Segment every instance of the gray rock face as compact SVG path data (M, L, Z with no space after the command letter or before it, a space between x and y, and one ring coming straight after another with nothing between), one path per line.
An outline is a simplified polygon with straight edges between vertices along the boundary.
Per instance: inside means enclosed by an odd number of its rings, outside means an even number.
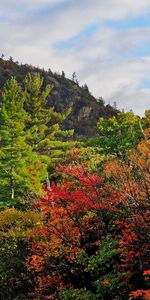
M56 111L59 112L64 113L67 108L71 107L72 109L71 113L66 120L63 125L63 129L74 129L76 135L80 135L91 136L96 135L96 124L100 116L101 117L105 117L107 118L117 114L117 110L109 105L105 106L103 101L98 101L93 97L89 91L87 86L81 87L75 82L67 78L62 75L52 72L51 70L47 71L34 67L30 65L20 65L12 61L6 61L0 58L0 87L1 89L6 80L14 75L21 84L28 72L29 73L40 73L44 78L44 86L48 83L53 85L52 91L48 98L48 106L53 106Z

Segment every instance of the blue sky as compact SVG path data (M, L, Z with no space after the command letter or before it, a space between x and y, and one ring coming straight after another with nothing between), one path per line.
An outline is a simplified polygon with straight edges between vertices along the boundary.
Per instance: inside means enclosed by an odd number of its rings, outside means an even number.
M54 71L58 72L65 71L67 77L71 78L72 73L75 71L81 85L87 83L92 94L97 98L101 96L105 99L106 103L117 101L118 107L127 110L133 109L138 114L142 115L150 106L150 0L41 0L6 0L0 2L0 42L1 53L5 54L6 58L12 57L19 62L32 64L46 69L50 68Z

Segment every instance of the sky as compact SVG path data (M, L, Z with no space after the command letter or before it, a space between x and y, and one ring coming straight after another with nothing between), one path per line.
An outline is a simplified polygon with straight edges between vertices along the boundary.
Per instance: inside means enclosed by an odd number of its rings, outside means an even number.
M91 92L96 98L103 97L106 103L112 104L116 100L118 108L127 111L131 109L137 114L142 116L145 110L150 108L150 0L18 0L0 0L0 50L4 55L7 60L11 55L15 61L30 64L61 73L63 69L67 78L71 78L73 72L76 72L80 85L87 84Z

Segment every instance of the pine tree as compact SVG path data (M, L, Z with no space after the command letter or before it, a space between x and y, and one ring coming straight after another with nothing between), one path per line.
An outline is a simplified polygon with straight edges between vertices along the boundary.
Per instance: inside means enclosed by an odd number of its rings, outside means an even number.
M48 96L52 89L52 85L47 85L44 89L43 84L43 78L41 78L39 74L28 74L25 80L25 89L24 93L25 97L25 108L28 114L27 129L29 130L28 139L27 137L28 142L32 147L35 152L41 155L41 159L45 159L49 167L53 162L57 161L64 156L68 149L69 149L76 143L68 139L73 135L73 130L61 130L60 125L65 119L70 112L69 108L64 115L54 111L53 107L48 107Z
M0 184L0 206L11 206L18 205L23 199L27 198L28 193L32 190L31 182L29 177L27 173L28 168L32 165L35 160L37 160L37 155L34 154L31 146L26 143L27 132L25 132L25 122L27 119L27 114L23 107L25 99L24 94L22 91L15 78L13 78L6 83L3 91L1 100L2 104L0 112L0 171L1 175ZM34 174L34 181L36 178L39 182L39 174Z
M50 92L52 87L49 85L46 86L45 90L41 90L43 82L43 78L42 80L39 74L35 75L28 74L28 75L25 80L25 93L24 91L25 99L25 108L28 114L27 129L29 129L28 142L33 148L35 151L39 151L41 142L47 137L48 133L48 129L46 125L50 120L50 117L52 113L53 109L51 108L46 108L47 100L47 96L48 96Z
M47 171L53 164L65 156L67 152L75 143L67 138L74 132L72 131L64 131L60 129L60 123L65 119L68 112L64 115L54 112L53 108L47 108L47 99L52 87L47 85L45 89L43 87L43 79L38 75L29 75L25 79L25 85L24 90L20 87L15 78L13 78L6 83L2 94L0 116L0 170L1 174L0 185L0 198L1 206L11 206L20 205L21 202L26 203L28 199L31 203L32 198L38 197L42 192L42 187L41 183L45 181L49 184L49 177Z

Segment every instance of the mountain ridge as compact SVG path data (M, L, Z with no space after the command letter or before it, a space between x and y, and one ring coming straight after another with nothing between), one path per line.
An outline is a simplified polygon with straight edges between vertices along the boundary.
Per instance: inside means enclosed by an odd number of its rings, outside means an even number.
M2 88L5 82L13 76L15 76L18 82L21 84L28 73L40 73L44 80L43 85L49 84L53 85L53 89L48 97L48 106L53 106L56 111L61 113L65 112L67 108L71 107L71 112L63 124L63 129L74 129L75 135L82 135L90 137L96 134L96 124L99 118L100 117L109 118L117 114L118 110L114 108L109 104L105 105L103 99L101 98L98 100L90 93L87 85L79 86L78 81L69 79L65 77L64 71L62 71L62 74L54 73L49 69L48 71L31 65L25 64L19 64L18 62L14 62L12 58L5 60L2 57L0 60L0 89L2 92Z

